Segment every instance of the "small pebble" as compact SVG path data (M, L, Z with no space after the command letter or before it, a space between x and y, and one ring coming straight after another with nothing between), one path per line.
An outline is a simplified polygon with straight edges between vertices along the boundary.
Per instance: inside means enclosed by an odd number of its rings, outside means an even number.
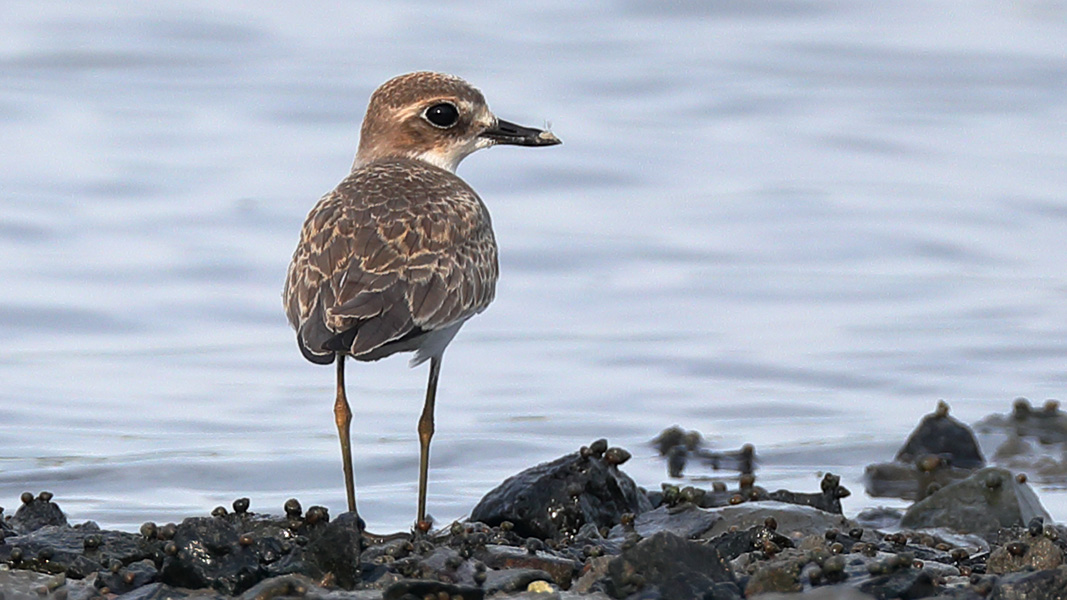
M631 457L631 453L622 448L612 447L607 450L604 455L604 460L610 465L616 466L621 465L628 461Z
M309 525L315 525L319 523L327 523L329 519L328 509L324 507L315 505L317 506L311 506L307 511L305 517L305 522Z
M176 533L177 527L174 523L167 523L159 529L158 536L163 540L168 540L173 539Z
M296 518L300 517L303 511L302 507L299 501L294 498L290 498L283 504L283 509L287 516L291 518Z
M236 499L232 504L232 507L235 513L240 514L246 514L250 506L250 499L246 497Z
M1025 555L1028 549L1028 545L1022 542L1018 541L1009 542L1005 547L1009 554L1018 557Z

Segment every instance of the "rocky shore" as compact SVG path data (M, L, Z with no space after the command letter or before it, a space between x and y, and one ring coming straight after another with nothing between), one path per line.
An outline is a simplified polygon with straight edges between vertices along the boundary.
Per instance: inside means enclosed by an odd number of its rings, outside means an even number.
M137 533L103 530L91 522L71 525L49 492L24 493L15 514L0 513L0 599L120 600L298 598L340 600L461 599L703 599L778 598L785 593L825 599L896 598L988 599L1062 598L1067 591L1067 530L1048 517L1018 465L1040 466L1026 451L1067 442L1067 420L1054 402L1037 409L1018 399L1010 414L993 416L976 425L1002 436L994 467L987 464L970 428L951 417L943 402L920 423L892 462L867 467L867 493L914 499L907 511L872 509L846 519L839 500L849 493L832 473L825 476L818 492L769 491L755 484L753 447L718 453L704 448L699 435L672 428L655 440L672 476L680 475L691 461L701 460L738 471L735 488L719 484L709 489L667 484L653 491L638 487L622 469L631 454L602 440L509 478L480 501L469 518L423 534L373 535L350 512L332 517L325 508L287 501L278 515L254 512L247 498L177 524L145 523ZM1039 464L1046 474L1057 470L1046 461Z

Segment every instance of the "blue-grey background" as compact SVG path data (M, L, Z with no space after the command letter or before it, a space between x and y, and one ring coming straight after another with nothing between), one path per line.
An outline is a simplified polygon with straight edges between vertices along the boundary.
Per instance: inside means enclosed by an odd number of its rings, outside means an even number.
M464 328L445 356L432 457L430 511L441 521L463 517L486 490L518 470L604 436L635 453L625 469L644 485L657 488L666 471L646 441L671 423L703 431L719 449L756 444L763 485L815 491L823 469L840 473L853 492L845 513L881 503L862 494L862 465L890 458L912 427L943 397L966 422L1007 410L1014 396L1062 397L1067 376L1067 3L1062 0L570 2L303 2L286 5L244 1L81 2L6 0L0 11L0 500L12 512L22 491L51 490L73 519L131 528L145 520L173 521L249 495L253 510L278 512L288 496L341 512L344 495L332 412L333 372L302 360L280 308L280 289L302 220L315 201L348 173L368 95L395 74L424 68L455 73L480 86L498 116L535 127L550 124L565 145L546 149L499 148L473 155L458 169L490 206L501 250L502 275L495 305ZM414 516L417 456L416 425L426 373L396 358L349 369L358 489L364 515L377 530L407 527ZM1043 485L1039 493L1056 518L1067 518L1067 499Z

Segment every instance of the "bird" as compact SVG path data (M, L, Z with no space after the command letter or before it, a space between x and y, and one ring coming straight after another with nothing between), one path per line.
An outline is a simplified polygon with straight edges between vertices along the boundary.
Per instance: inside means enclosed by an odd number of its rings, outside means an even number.
M287 274L283 292L283 306L303 357L318 365L335 364L336 382L334 417L340 441L348 509L361 524L356 504L350 433L352 414L345 390L345 360L375 361L397 353L414 352L411 367L430 361L429 374L423 408L417 427L420 447L416 530L429 531L426 504L430 441L434 432L434 408L443 352L467 320L486 309L494 298L499 269L497 248L489 212L477 193L454 172L461 161L476 150L499 145L538 147L562 143L551 131L518 125L495 117L481 92L458 76L422 70L394 77L373 91L361 127L357 153L349 174L313 206L304 223Z

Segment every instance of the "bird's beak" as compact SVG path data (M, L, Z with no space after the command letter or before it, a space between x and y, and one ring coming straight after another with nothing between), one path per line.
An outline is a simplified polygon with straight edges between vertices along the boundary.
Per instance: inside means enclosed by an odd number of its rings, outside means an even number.
M505 144L527 146L548 146L562 144L561 140L549 131L526 127L498 119L494 126L482 132L480 136L486 138L497 144Z

